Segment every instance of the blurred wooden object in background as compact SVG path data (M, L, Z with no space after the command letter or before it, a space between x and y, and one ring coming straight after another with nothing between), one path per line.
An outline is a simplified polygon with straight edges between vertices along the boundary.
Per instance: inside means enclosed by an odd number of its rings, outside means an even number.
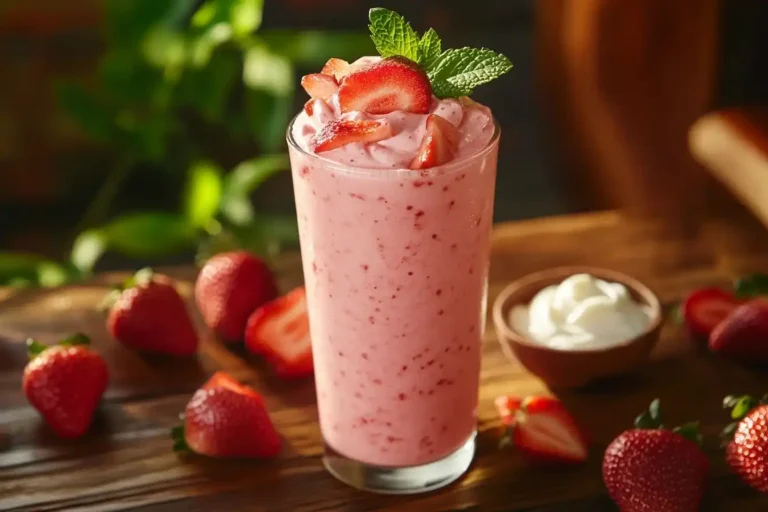
M768 107L754 107L725 110L714 112L703 117L694 124L690 131L690 146L693 156L703 165L723 184L768 227Z
M630 2L619 0L537 0L536 34L538 77L544 107L567 154L566 179L579 209L623 208L628 213L644 216L663 215L670 219L695 219L708 203L713 182L689 154L686 135L692 123L710 107L714 95L718 56L719 0L647 0Z

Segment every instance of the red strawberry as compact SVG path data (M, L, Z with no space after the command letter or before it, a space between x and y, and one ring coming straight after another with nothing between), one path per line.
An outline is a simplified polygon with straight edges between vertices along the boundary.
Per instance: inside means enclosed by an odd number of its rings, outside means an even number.
M509 429L508 440L527 457L533 460L572 463L586 460L588 453L585 439L571 416L558 399L545 396L530 396L522 400L514 397L500 397L495 401L502 419Z
M202 268L195 286L195 296L198 307L207 325L221 338L226 341L242 341L248 316L257 308L277 296L278 290L273 276L266 263L256 256L246 251L237 251L218 254L209 260Z
M108 380L108 368L101 356L88 348L89 340L85 335L77 334L63 340L55 347L46 347L33 340L28 341L29 352L31 359L24 371L22 388L27 399L41 414L60 438L75 438L84 434L90 426L97 405L107 386Z
M329 122L314 136L311 143L316 153L319 153L335 149L350 143L359 142L369 143L379 141L391 137L392 133L391 125L385 121L350 120L338 119Z
M435 114L431 114L427 117L426 124L426 131L420 147L416 155L410 165L410 169L424 169L444 164L448 162L452 159L458 143L459 137L459 133L452 123L440 116Z
M432 92L429 80L425 72L414 62L402 57L388 57L352 72L345 77L338 91L339 104L342 112L362 111L371 114L386 114L398 110L415 113L425 114L429 111L432 100Z
M264 354L273 367L277 375L284 378L297 378L312 374L313 366L305 287L301 287L263 306L254 312L248 320L245 343L247 348L254 354Z
M692 292L685 300L682 305L682 311L687 327L694 338L706 340L714 328L740 304L731 292L717 288L704 288Z
M765 396L760 404L750 396L742 397L726 397L724 403L725 407L733 407L732 418L739 421L726 428L723 436L730 439L726 447L726 460L734 472L746 483L755 489L763 493L768 493L768 435L768 404Z
M330 58L322 69L321 73L332 76L339 82L350 72L351 68L350 64L346 60L335 58Z
M332 75L318 73L302 76L301 85L312 98L317 98L325 100L329 99L332 95L339 91L339 87L335 79Z
M684 436L696 437L696 424L690 424L675 431L660 429L660 417L658 401L654 401L648 413L637 419L637 426L655 426L654 431L641 428L624 431L612 442L605 451L602 470L604 481L610 495L623 512L698 512L709 469L709 462L697 443Z
M755 364L768 364L768 301L764 299L754 299L734 309L712 332L709 339L709 347L714 352Z
M197 351L198 338L185 302L177 291L172 280L166 276L152 273L150 269L144 269L126 282L123 289L116 289L107 297L111 305L107 319L107 328L116 339L125 345L136 350L180 356L192 355Z
M269 417L261 399L255 391L249 387L238 383L226 374L213 377L219 384L210 381L195 393L186 407L184 415L184 425L172 430L175 451L182 451L188 449L196 453L213 457L246 457L269 458L277 456L281 449L281 441Z

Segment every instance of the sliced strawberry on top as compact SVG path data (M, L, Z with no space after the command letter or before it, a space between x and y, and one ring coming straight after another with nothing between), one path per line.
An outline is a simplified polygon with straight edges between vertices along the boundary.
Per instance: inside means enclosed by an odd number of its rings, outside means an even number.
M240 394L252 396L263 402L263 398L252 388L246 385L240 383L230 375L223 371L216 371L202 387L201 389L210 389L218 387L226 388L234 391Z
M692 292L684 301L682 307L683 316L690 332L695 336L706 339L718 324L728 316L740 303L731 292L717 288L704 288Z
M328 99L340 89L335 78L331 75L318 73L302 76L301 85L311 97L326 100Z
M513 445L525 455L533 460L560 462L580 462L586 460L588 453L586 439L571 416L560 401L553 397L539 396L532 396L524 399L517 410L512 414L512 418L508 423L510 431L510 439Z
M435 114L431 114L427 117L426 124L426 131L420 147L416 155L410 165L410 169L425 169L444 164L450 161L453 157L457 147L459 138L459 134L454 125L441 116Z
M362 142L366 143L375 142L388 138L392 136L392 129L390 124L385 121L355 120L337 119L326 123L320 131L313 137L311 145L316 153L329 151L345 145L356 142Z
M305 289L301 287L257 309L250 317L246 328L245 345L251 352L264 355L273 367L278 376L286 378L297 378L312 374L313 368L310 334Z
M432 99L431 85L425 72L414 62L402 57L388 57L350 73L344 79L339 89L339 104L342 112L362 111L371 114L386 114L398 110L423 114L428 113Z
M339 82L351 71L351 67L349 63L342 59L330 58L324 66L321 71L322 74L331 75Z

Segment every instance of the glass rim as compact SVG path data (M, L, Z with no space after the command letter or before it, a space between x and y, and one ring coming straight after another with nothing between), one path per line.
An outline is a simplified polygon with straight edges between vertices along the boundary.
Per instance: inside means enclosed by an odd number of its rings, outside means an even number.
M302 112L301 111L291 119L286 132L286 140L289 146L308 158L323 162L324 166L350 174L377 176L381 175L390 176L395 172L400 177L406 177L421 178L438 174L447 174L464 168L468 162L486 156L492 149L498 145L501 133L501 128L495 116L490 115L494 126L494 132L485 146L476 152L457 160L453 160L445 164L425 169L416 170L404 168L382 168L358 167L334 161L307 151L298 144L293 135L293 126Z

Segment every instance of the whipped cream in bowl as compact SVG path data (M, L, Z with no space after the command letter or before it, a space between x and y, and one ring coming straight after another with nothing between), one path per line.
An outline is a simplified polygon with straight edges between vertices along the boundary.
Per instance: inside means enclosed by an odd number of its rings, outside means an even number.
M593 267L557 267L525 276L509 284L496 299L493 308L493 318L499 340L506 355L555 388L580 386L602 377L624 373L645 361L659 337L662 320L661 306L657 297L648 287L630 276L610 270Z

